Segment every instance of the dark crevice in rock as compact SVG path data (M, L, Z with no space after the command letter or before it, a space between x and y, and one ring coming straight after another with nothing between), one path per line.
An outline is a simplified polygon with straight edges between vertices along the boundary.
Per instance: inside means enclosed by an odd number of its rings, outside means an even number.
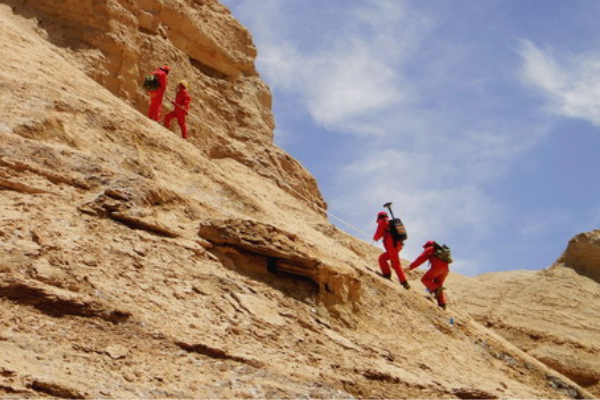
M51 182L57 184L66 184L81 189L87 190L92 189L90 185L81 179L60 175L50 171L25 163L18 161L10 161L0 158L0 166L2 166L13 170L17 172L22 172L27 171L36 174L45 178Z
M176 238L180 236L179 234L157 223L154 223L142 220L142 219L131 216L121 212L113 212L108 215L111 219L119 222L131 228L136 229L143 230L156 235L172 238Z
M0 179L0 190L7 190L16 191L21 193L32 194L41 194L48 193L50 192L40 189L36 188L17 182L1 178Z
M53 292L35 284L13 279L4 280L0 285L0 297L5 298L14 302L25 305L29 305L50 316L59 318L70 315L77 316L97 318L114 323L122 323L128 320L131 315L129 312L118 310L107 310L96 302L67 294Z
M205 75L210 76L208 77L224 80L228 80L228 76L204 63L190 57L190 61L192 66Z
M82 393L74 389L52 382L46 382L39 380L35 380L28 385L28 386L37 392L43 393L52 396L60 398L69 399L84 399L88 397Z
M580 392L580 390L565 382L563 380L556 376L551 375L547 375L546 378L548 381L550 386L566 394L569 398L576 399L582 399L586 397Z
M185 351L192 352L204 355L214 359L230 360L243 363L258 368L262 367L263 364L259 361L240 356L234 355L223 349L211 346L201 343L190 344L182 342L176 342L177 345Z
M392 376L388 373L369 369L370 370L363 371L362 374L366 379L371 380L384 382L396 384L400 383L402 381L397 377Z
M460 399L498 399L499 397L484 391L476 389L466 389L457 389L451 393L456 396Z

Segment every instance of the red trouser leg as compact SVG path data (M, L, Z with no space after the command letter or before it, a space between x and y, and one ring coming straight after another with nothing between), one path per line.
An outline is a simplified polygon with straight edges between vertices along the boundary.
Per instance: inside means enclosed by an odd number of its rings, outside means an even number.
M439 288L442 287L449 272L448 269L435 268L431 268L421 279L422 283L427 287L430 292L433 292ZM438 298L438 305L446 304L446 298L443 290Z
M389 242L384 242L384 246L386 250L387 259L391 260L391 265L397 275L400 282L402 283L407 281L406 276L402 268L399 256L399 253L403 248L401 244L394 245L393 241L390 240ZM387 267L387 261L386 264ZM388 269L389 272L389 266Z
M175 117L175 113L174 112L170 112L165 115L164 124L164 126L170 129L171 122L174 117Z
M163 98L163 94L154 94L156 95L151 95L149 111L148 115L150 119L152 119L156 121L160 121L161 119L162 103Z
M390 265L389 267L388 261L390 260L387 250L386 252L381 254L378 259L380 268L383 275L387 275L391 274Z
M185 114L179 113L178 112L177 119L181 130L182 138L184 139L188 139L187 131L187 127L185 119Z
M399 249L389 249L392 251L388 251L388 253L392 263L392 268L395 270L399 280L402 284L403 283L407 281L407 279L403 269L402 268L401 263L399 257Z
M173 118L176 118L180 127L183 139L187 139L188 138L187 131L187 126L185 120L185 114L176 111L176 110L169 113L165 116L164 125L168 128L170 129L170 126Z

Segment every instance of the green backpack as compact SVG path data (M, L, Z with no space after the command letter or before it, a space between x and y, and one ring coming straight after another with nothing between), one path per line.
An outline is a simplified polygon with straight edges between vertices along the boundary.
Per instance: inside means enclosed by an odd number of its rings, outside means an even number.
M439 259L449 264L453 262L453 260L451 254L451 249L446 245L440 245L434 241L435 253L432 255Z
M147 91L154 91L160 88L160 82L158 81L158 77L154 74L146 76L143 84L143 88Z

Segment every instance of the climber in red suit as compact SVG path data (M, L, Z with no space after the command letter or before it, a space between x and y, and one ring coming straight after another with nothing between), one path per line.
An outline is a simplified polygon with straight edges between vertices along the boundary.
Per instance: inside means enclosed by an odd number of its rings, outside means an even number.
M166 91L168 80L168 75L171 68L167 66L163 66L151 72L151 75L156 75L159 83L158 89L148 92L150 99L150 103L148 117L156 121L161 121L162 113L162 103L165 91Z
M170 100L174 106L173 111L167 114L164 121L165 126L170 129L170 125L173 118L176 118L180 127L183 140L188 138L185 118L188 113L191 101L191 97L187 91L188 83L186 80L181 80L178 85L178 89L175 101Z
M377 241L383 237L383 242L386 252L380 255L378 260L381 271L385 278L391 279L391 271L388 261L391 261L391 265L398 277L400 282L406 290L410 288L410 287L400 261L399 254L403 247L403 243L399 242L395 242L389 230L389 218L386 212L379 212L377 218L378 225L377 230L373 238L374 241Z
M438 258L434 255L436 250L434 245L434 241L429 241L423 246L425 251L412 262L407 270L412 270L417 268L426 261L430 261L431 267L421 279L422 283L427 287L428 291L434 295L438 302L438 305L444 309L446 308L446 298L443 285L445 280L449 273L449 267L448 263Z

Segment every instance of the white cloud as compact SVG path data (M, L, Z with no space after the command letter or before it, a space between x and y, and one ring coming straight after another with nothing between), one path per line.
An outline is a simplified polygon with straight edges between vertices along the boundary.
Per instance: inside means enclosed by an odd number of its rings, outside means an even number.
M518 50L523 62L520 74L524 81L543 95L547 103L547 110L557 115L586 120L600 127L600 79L600 52L596 51L577 55L557 56L549 49L541 49L531 42L523 40Z
M451 41L431 48L446 38L436 36L433 40L429 37L435 30L434 22L414 12L406 1L382 0L351 2L329 15L309 34L323 38L313 41L299 33L312 16L306 15L301 22L293 12L306 3L288 0L267 1L259 7L252 0L244 0L242 10L258 45L258 69L277 95L282 94L304 108L316 124L339 133L352 133L355 146L349 150L355 157L345 165L326 165L336 186L328 189L331 211L366 232L375 231L375 216L385 201L394 201L394 208L408 227L410 238L402 257L412 258L417 256L423 242L433 239L463 247L463 251L494 235L495 222L506 217L506 210L486 190L486 184L506 173L515 157L532 148L548 130L548 125L525 118L504 118L480 113L485 107L473 109L490 96L487 86L492 79L497 86L499 78L494 72L473 76L473 53ZM564 84L562 71L546 53L524 43L522 55L531 59L523 71L523 77L541 77L544 93L559 94ZM477 270L475 261L465 261L462 270L472 272ZM418 57L428 43L426 64ZM473 99L457 98L456 94L469 93ZM455 89L472 85L474 93Z
M359 226L369 227L374 231L376 213L381 210L384 202L393 201L395 214L402 218L409 231L411 245L405 251L405 257L415 257L420 249L418 245L432 239L452 243L460 232L485 236L489 225L493 222L499 206L476 185L468 181L460 182L454 172L445 169L445 163L436 159L436 153L418 152L403 152L394 150L367 151L364 156L345 168L340 176L338 195L332 202L337 210L345 215L352 215Z
M563 226L569 222L570 216L564 212L560 213L556 212L550 214L545 210L544 212L538 211L532 211L531 215L526 217L521 220L518 228L516 228L515 233L525 237L529 236L532 237L548 231L556 230L558 226Z
M378 133L374 129L356 129L350 121L358 120L376 110L396 102L402 97L402 93L393 82L395 78L395 72L383 61L377 60L367 51L361 49L362 45L358 43L349 54L340 54L332 58L328 56L315 60L307 65L311 83L302 94L303 102L314 119L325 126L343 130L351 129L363 133Z
M247 20L253 21L253 33L259 45L258 66L265 79L277 90L284 90L297 96L316 123L333 130L370 135L380 135L384 133L376 124L365 123L364 118L379 110L397 108L415 101L416 93L400 72L400 67L417 47L419 38L428 27L428 22L422 18L408 12L403 1L370 0L355 3L331 16L322 38L309 46L301 43L290 32L295 20L294 7L303 7L297 3L286 1L267 1L259 7L249 1L243 2L240 11Z

